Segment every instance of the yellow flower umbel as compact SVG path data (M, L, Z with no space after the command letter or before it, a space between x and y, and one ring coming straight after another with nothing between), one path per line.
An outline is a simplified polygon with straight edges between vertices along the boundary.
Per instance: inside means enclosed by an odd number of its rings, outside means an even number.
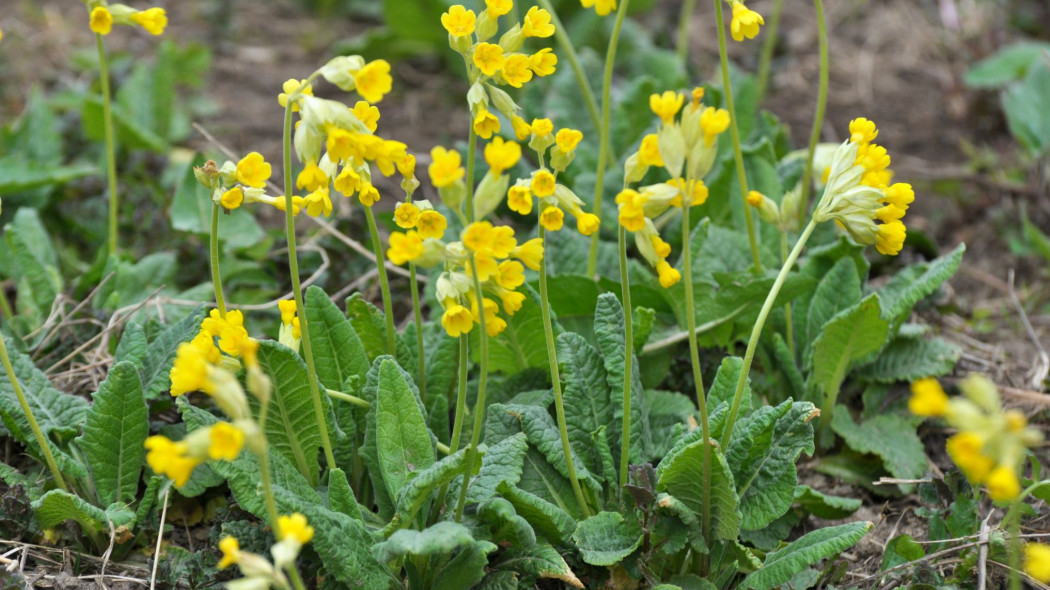
M594 8L596 13L600 16L606 16L616 9L617 5L616 0L581 0L581 4L583 8Z
M745 39L752 39L758 35L761 25L765 24L763 17L758 13L747 8L741 0L730 0L732 7L732 19L730 29L731 35L734 40L739 42Z
M155 473L169 477L177 487L182 487L187 483L195 467L209 460L224 460L231 461L237 457L244 446L245 433L237 426L223 421L215 425L195 430L182 441L173 441L164 436L156 435L148 437L144 445L147 451L146 462Z
M947 451L953 461L973 484L984 484L990 497L996 501L1011 501L1021 493L1018 473L1023 467L1026 448L1038 445L1042 440L1041 432L1027 425L1026 417L1018 409L1003 410L997 388L984 377L972 373L960 385L963 396L949 399L936 379L921 379L913 383L909 409L916 415L927 417L942 417L959 432L947 440Z

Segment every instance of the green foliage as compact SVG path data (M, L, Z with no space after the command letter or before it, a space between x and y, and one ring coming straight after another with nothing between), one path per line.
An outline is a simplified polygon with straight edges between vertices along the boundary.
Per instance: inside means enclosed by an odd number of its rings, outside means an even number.
M435 463L435 453L418 397L409 387L404 376L393 360L383 360L380 365L379 383L376 404L376 434L380 471L384 482L391 497L396 497L407 481L419 470L425 469Z
M873 294L858 303L838 313L827 322L813 341L813 372L810 377L811 384L821 389L824 395L832 400L836 398L849 369L857 362L880 350L885 342L889 327L887 321L882 318L879 297Z
M971 66L964 79L967 85L978 88L1000 88L1012 82L1016 82L1024 79L1029 71L1043 55L1050 51L1050 43L1040 42L1018 42L1005 47L994 54Z
M65 491L56 489L48 492L33 503L39 525L44 528L52 528L68 520L75 520L85 532L96 534L104 531L108 532L111 523L114 528L134 523L135 513L127 508L125 504L119 502L111 505L105 510L98 508L77 496Z
M787 582L794 575L811 565L835 555L857 543L874 525L869 522L856 522L847 524L822 528L808 533L785 547L767 555L760 569L746 577L742 584L742 588L752 588L756 590L766 590Z
M643 542L643 532L641 526L634 520L625 520L624 516L617 512L601 512L580 523L573 537L584 561L592 565L611 566L621 561L636 550Z
M697 485L705 475L703 461L703 440L698 440L671 454L661 464L657 490L666 492L686 504L695 514L700 515L702 511L703 497L702 487ZM716 540L734 540L739 533L741 517L740 508L740 499L735 489L733 476L723 454L716 448L710 448L710 486L712 534Z

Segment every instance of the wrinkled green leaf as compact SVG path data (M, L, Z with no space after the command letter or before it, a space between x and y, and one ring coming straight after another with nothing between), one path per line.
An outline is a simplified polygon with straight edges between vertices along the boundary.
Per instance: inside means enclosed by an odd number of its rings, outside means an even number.
M149 343L140 368L140 374L145 396L147 400L155 399L161 394L169 390L171 385L170 373L176 353L179 344L192 340L200 330L200 324L205 315L202 307L198 307L181 319L166 328L155 338Z
M904 479L916 479L922 477L926 469L927 461L922 442L914 431L921 418L887 414L877 415L858 424L853 421L848 408L840 405L835 408L831 426L836 433L843 438L848 446L856 451L878 455L883 461L885 467L893 476Z
M812 297L809 299L805 332L798 335L798 341L802 346L802 354L807 370L812 366L812 344L829 320L842 311L857 304L861 298L861 283L852 260L845 257L838 260L828 273L820 280Z
M873 526L871 522L855 522L847 524L818 529L807 534L781 549L767 555L760 569L748 575L741 584L741 588L752 588L756 590L767 590L790 580L795 574L820 561L833 556L856 544Z
M810 378L814 384L820 388L825 396L836 396L848 371L858 360L863 359L881 349L885 341L889 328L887 321L880 316L880 305L879 296L872 294L858 304L840 312L826 323L813 343L813 371Z
M544 537L553 544L561 544L567 541L576 528L576 521L564 510L540 497L518 488L506 482L501 482L498 488L500 495L510 501L519 515L529 522L535 532Z
M623 308L618 299L612 293L606 293L599 296L598 303L595 311L594 330L601 354L604 360L610 399L613 410L613 418L607 429L609 441L621 441L621 426L624 414L623 399L625 372L625 317ZM643 387L641 381L638 361L635 357L630 378L631 401L630 414L631 425L629 454L631 463L640 463L650 460L652 453L652 441L648 421L644 419L646 413ZM615 459L619 462L619 453L615 453Z
M385 541L374 546L372 550L378 561L387 562L401 557L410 556L448 555L457 549L473 543L474 539L468 528L459 523L448 521L443 521L421 531L409 530L400 530L395 532Z
M467 503L474 503L481 502L495 495L498 487L503 483L512 485L517 484L521 477L524 457L528 447L527 436L523 433L518 433L490 446L490 450L484 457L478 474L470 483L467 494Z
M961 244L950 253L932 261L912 265L896 274L890 281L877 290L884 317L896 325L906 320L913 306L922 299L931 294L944 282L953 276L959 266L966 248Z
M583 560L591 565L610 566L618 563L632 553L642 544L643 532L638 522L632 519L626 521L620 513L603 511L581 522L573 535L574 540Z
M863 503L860 499L825 494L806 485L799 485L795 492L795 502L810 513L819 518L834 520L845 518L857 511Z
M666 466L662 463L657 487L657 491L664 491L685 504L697 515L702 514L703 500L703 487L700 483L704 477L703 454L704 441L698 440L675 452L665 459ZM716 539L725 540L735 539L739 533L741 517L739 509L739 498L734 487L733 477L725 458L717 448L711 448L710 499L711 531Z
M588 469L594 473L601 473L600 451L592 446L591 434L602 426L609 426L613 418L613 407L611 403L607 372L601 356L581 335L566 332L558 336L558 359L564 384L563 394L566 424L570 443L575 451L580 454Z
M897 338L890 343L873 362L855 370L854 375L860 378L878 383L891 383L899 381L911 382L924 377L939 376L950 373L961 356L962 352L961 348L940 338L925 339L917 338Z
M383 480L391 497L395 497L413 474L434 464L436 459L434 446L418 401L418 397L409 386L402 372L392 360L381 361L378 394L376 404L376 426L378 457Z
M109 522L114 528L134 522L135 514L122 503L114 504L103 510L66 491L55 489L48 492L32 504L37 516L39 525L43 528L53 528L68 520L75 520L85 531L95 533L104 531L109 533Z
M537 544L529 547L511 547L505 553L505 558L497 565L500 569L519 572L534 577L560 580L575 588L585 588L583 584L570 568L558 551L549 545Z

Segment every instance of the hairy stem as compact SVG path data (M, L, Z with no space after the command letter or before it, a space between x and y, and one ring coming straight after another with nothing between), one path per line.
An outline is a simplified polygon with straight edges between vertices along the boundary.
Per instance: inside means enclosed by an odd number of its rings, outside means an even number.
M416 267L414 263L410 263L409 267L410 271L410 287L412 299L413 311L413 315L416 327L416 335L418 366L418 386L421 400L425 403L426 397L426 385L425 352L423 333L423 328L416 272Z
M813 125L811 131L807 154L803 169L802 186L798 214L800 220L804 219L808 212L808 205L812 181L812 166L816 146L819 141L824 119L829 82L829 54L825 12L823 8L822 0L814 0L814 6L817 20L820 61L820 72L818 96Z
M792 308L792 304L789 300L784 306L786 327L786 338L788 347L793 361L796 359L796 355L794 333L794 328ZM787 230L781 230L781 258L782 264L786 261L788 254Z
M373 248L377 263L378 275L381 289L386 326L386 337L387 353L396 358L396 333L389 282L380 236L373 212L371 207L364 207Z
M218 230L220 209L220 205L213 203L211 221L210 252L210 262L213 286L214 290L217 308L221 318L225 319L227 312L221 279L219 261L219 251Z
M100 81L103 97L103 121L107 159L107 173L109 200L108 231L108 251L110 255L116 255L118 246L118 230L119 202L115 158L115 141L111 107L111 91L106 54L102 35L96 32L96 42L99 61Z
M621 491L629 482L629 455L631 423L630 418L630 410L632 403L632 381L630 377L633 372L633 319L629 279L629 270L627 266L627 254L626 231L622 225L618 225L618 239L619 259L623 306L625 313L625 333L624 382L622 390L622 405L624 409L621 430L620 477L620 483Z
M476 271L476 265L475 256L471 253L470 260L474 285L474 293L477 300L480 349L480 370L471 443L467 451L466 465L463 476L463 480L455 515L455 521L459 522L462 518L474 463L477 458L477 449L483 427L485 410L489 347L484 306L484 296L480 281Z

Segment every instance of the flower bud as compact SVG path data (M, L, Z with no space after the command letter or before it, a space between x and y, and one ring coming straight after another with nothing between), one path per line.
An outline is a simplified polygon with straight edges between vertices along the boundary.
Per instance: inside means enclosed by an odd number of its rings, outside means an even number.
M680 178L686 157L684 138L680 127L673 124L667 124L662 126L658 134L658 143L660 155L665 164L666 169L672 178Z
M510 177L506 174L494 175L490 169L483 178L477 187L474 197L474 219L484 219L498 207L507 191Z
M322 76L329 82L347 92L355 90L355 85L353 73L361 69L365 64L364 58L355 54L354 56L338 56L332 59L324 66L320 70Z
M481 11L476 20L475 29L475 33L479 42L484 42L494 36L498 30L498 18L492 15L488 9ZM469 35L463 37L469 41Z
M501 36L499 43L500 46L503 50L504 54L512 53L520 49L524 41L524 37L522 33L520 24L517 24Z
M489 96L492 105L509 119L513 118L520 108L507 92L491 84L484 85L488 91Z

